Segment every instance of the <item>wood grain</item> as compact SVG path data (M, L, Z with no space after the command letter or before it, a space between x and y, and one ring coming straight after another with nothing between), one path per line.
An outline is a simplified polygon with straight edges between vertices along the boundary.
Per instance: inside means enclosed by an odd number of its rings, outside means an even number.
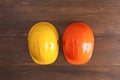
M119 59L120 53L120 13L120 0L0 0L0 80L46 80L50 79L51 80L120 80L120 57ZM95 47L93 55L91 59L87 64L83 65L79 65L77 66L69 64L65 59L63 55L62 47L62 43L61 41L63 33L66 27L70 24L76 21L80 21L84 22L90 26L93 31L95 35ZM60 40L59 45L60 43L60 48L59 55L55 63L52 64L47 66L43 66L35 64L32 60L29 53L27 43L27 38L30 28L36 23L42 21L46 21L50 22L54 25L55 25L59 33Z
M73 79L78 80L97 80L95 79L100 80L119 80L120 78L118 73L119 73L118 69L120 69L120 67L118 66L100 66L102 65L96 66L71 66L73 65L66 66L63 65L63 66L58 65L60 66L55 65L57 66L40 66L36 65L38 66L16 66L18 67L14 66L5 67L4 66L5 70L3 70L5 75L3 75L3 79L16 80L27 80L25 79L34 80L32 79L39 80L47 80L48 78L52 80L59 80L64 79L75 80Z
M76 7L84 7L89 6L100 7L98 6L102 7L100 6L106 6L111 7L112 6L113 7L118 6L116 7L120 6L119 1L120 0L113 0L115 1L111 0L91 0L93 1L89 0L84 1L86 0L49 0L51 1L47 0L33 0L35 1L31 0L2 0L1 3L3 4L0 4L4 6L13 5L11 6L17 5L21 5L19 6L24 5L34 6L43 7L48 6L52 7L50 6L54 7L65 6L71 7L69 6Z

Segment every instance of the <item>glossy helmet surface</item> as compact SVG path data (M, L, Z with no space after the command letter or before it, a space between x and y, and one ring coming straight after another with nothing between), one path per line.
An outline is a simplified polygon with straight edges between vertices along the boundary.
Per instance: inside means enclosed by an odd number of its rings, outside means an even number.
M67 61L72 64L83 64L87 63L90 59L92 55L94 47L94 36L93 32L89 26L82 22L75 22L71 24L65 29L62 40L63 48L64 55Z

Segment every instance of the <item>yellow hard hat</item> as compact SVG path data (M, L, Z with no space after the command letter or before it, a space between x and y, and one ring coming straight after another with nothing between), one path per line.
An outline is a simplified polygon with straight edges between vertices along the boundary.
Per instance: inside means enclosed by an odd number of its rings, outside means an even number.
M28 45L30 54L34 62L38 64L45 65L53 63L56 59L58 55L59 47L58 41L59 39L58 33L55 27L51 24L47 22L40 22L34 25L33 26L30 31L28 35Z

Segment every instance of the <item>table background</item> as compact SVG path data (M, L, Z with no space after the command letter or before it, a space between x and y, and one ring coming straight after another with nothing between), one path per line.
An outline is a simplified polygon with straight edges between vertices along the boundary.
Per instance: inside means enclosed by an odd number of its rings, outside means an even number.
M0 80L53 80L120 80L120 0L0 0ZM63 54L61 44L61 39L63 32L66 27L66 26L75 21L82 21L91 26L92 30L94 31L95 37L95 47L93 55L89 63L82 65L77 66L68 64L65 60ZM60 48L59 55L55 63L52 64L47 66L43 66L35 64L32 60L30 56L28 51L27 40L27 36L29 31L33 24L34 24L41 21L46 21L50 22L55 25L58 30L60 37Z

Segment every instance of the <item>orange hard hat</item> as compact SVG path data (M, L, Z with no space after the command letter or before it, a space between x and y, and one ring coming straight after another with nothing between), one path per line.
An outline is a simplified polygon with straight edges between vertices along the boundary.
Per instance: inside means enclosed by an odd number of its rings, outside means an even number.
M83 64L87 63L90 59L92 55L94 47L94 36L93 32L89 26L82 22L75 22L71 24L66 28L66 30L64 32L62 41L63 45L63 49L64 55L67 61L72 64Z

